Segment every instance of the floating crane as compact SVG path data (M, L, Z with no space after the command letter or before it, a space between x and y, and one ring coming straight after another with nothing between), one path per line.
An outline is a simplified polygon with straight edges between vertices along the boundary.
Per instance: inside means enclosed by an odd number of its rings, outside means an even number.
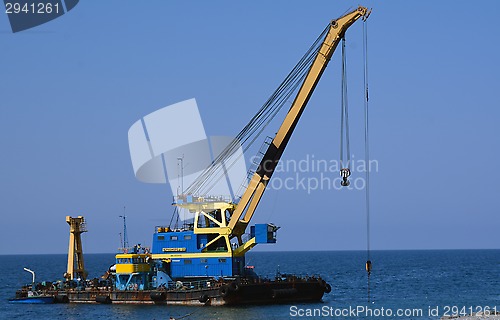
M168 264L165 268L172 277L205 275L210 276L232 276L242 274L245 264L244 254L258 243L275 243L278 227L272 224L258 224L251 227L249 240L243 237L271 178L298 122L314 90L338 45L344 37L346 30L359 19L366 19L371 11L362 6L331 22L310 49L257 114L236 138L200 176L185 192L175 198L174 205L194 213L194 219L192 227L174 233L170 228L159 227L154 234L152 256L153 260L160 260ZM274 138L265 143L260 162L250 178L245 190L238 199L225 198L221 196L208 196L202 190L217 171L226 165L225 161L233 154L232 150L250 132L257 132L255 128L274 116L285 103L293 92L297 92L294 100ZM184 268L185 264L189 264L190 268Z
M181 184L180 193L174 199L174 207L188 210L194 214L193 222L180 229L157 226L153 235L152 249L136 246L115 256L117 263L109 268L101 283L83 284L86 290L76 290L64 288L49 292L54 299L65 298L66 302L113 303L161 303L205 305L212 304L289 303L312 301L321 301L323 294L331 292L331 286L319 276L300 277L295 275L278 273L275 279L261 278L245 262L245 253L259 243L275 243L278 227L269 223L250 226L249 238L247 232L248 226L297 124L316 86L339 43L343 41L346 30L359 19L365 20L371 11L364 7L358 8L329 23L304 56L257 113L228 146L220 153L209 167L185 190ZM248 179L239 192L228 197L210 195L214 180L221 177L232 165L234 150L242 147L246 150L259 137L263 130L294 95L293 102L274 137L266 139L259 152L260 157L255 161L256 167L249 171ZM66 220L70 227L70 240L68 256L68 267L65 277L69 280L86 278L82 250L81 233L86 232L85 219L81 216L75 218L67 216ZM16 292L16 300L26 300L28 293L27 289ZM348 185L349 172L343 171L343 185ZM371 263L369 258L365 267L370 275ZM124 216L124 246L126 246L125 213Z
M262 159L247 188L233 212L228 227L231 236L236 236L241 244L241 235L245 233L246 228L258 205L277 165L306 106L313 92L341 39L343 39L346 31L354 22L360 18L366 19L370 13L369 9L362 7L357 8L357 9L330 23L326 36L301 86L293 103L276 135L270 144Z

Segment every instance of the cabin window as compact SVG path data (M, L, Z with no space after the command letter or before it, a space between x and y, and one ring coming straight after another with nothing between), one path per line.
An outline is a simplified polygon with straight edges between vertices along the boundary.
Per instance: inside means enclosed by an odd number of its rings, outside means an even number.
M219 263L226 263L226 259L225 258L222 258L218 259Z
M170 236L170 240L176 241L177 239L178 241L178 236Z
M190 259L185 259L184 262L184 264L192 264L192 260Z
M165 240L165 237L163 236L158 236L157 239L161 241Z
M184 235L184 240L191 240L192 239L191 235Z
M119 258L118 260L117 258L117 263L120 264L129 264L131 263L131 259L125 258Z
M200 260L200 264L201 263L205 264L208 263L208 259L204 258L201 258Z
M124 284L128 281L129 277L129 275L119 275L119 282L123 284Z

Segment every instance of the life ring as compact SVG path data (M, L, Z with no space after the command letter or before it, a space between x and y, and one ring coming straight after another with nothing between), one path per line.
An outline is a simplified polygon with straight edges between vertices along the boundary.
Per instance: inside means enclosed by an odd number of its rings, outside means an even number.
M325 285L324 292L326 293L330 293L332 289L330 285L331 284L326 283Z

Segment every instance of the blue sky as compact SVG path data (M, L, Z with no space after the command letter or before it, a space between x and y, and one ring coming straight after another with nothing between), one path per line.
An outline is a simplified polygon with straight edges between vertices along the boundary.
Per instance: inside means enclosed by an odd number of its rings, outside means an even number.
M170 187L163 185L143 184L135 179L128 150L127 130L135 121L161 107L195 97L208 135L235 135L270 95L330 20L359 4L352 1L147 1L82 1L70 13L36 28L12 35L6 14L0 14L0 41L2 68L0 75L1 148L0 213L0 254L67 252L68 232L65 215L85 215L90 233L84 234L84 250L89 253L114 252L119 245L120 215L127 206L129 241L150 245L154 225L168 224L172 212ZM374 8L368 24L371 125L371 156L378 161L378 171L372 174L372 249L428 249L499 248L499 185L500 140L497 133L500 114L497 92L500 88L498 2L368 1L362 5ZM268 190L252 222L272 222L281 226L277 244L260 250L364 250L366 241L364 195L361 191L337 190ZM302 118L282 159L299 161L313 155L317 159L339 158L340 71L339 50L334 56ZM347 38L352 150L356 159L363 158L361 22L350 27ZM291 172L279 173L276 179L295 175Z

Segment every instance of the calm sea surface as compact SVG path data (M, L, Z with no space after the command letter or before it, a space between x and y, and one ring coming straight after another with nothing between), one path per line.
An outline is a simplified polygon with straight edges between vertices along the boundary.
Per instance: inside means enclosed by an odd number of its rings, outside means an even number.
M45 305L27 305L9 304L8 299L13 297L17 288L31 281L31 275L24 271L22 267L28 267L37 272L37 281L61 279L66 267L66 255L0 256L0 318L5 319L142 319L167 319L171 317L187 319L320 319L350 319L379 317L389 319L437 319L453 307L473 308L496 307L500 312L500 250L438 250L434 251L372 251L373 270L371 280L372 303L367 304L367 280L365 269L366 253L361 251L331 252L256 252L248 253L247 260L260 275L274 276L278 268L282 273L319 274L332 285L332 293L325 295L322 303L290 305L232 307L150 306L116 305L81 305L67 304ZM114 254L87 254L85 263L90 277L99 277L114 261ZM408 315L400 317L395 316L399 308ZM357 308L365 308L355 315L350 311Z

